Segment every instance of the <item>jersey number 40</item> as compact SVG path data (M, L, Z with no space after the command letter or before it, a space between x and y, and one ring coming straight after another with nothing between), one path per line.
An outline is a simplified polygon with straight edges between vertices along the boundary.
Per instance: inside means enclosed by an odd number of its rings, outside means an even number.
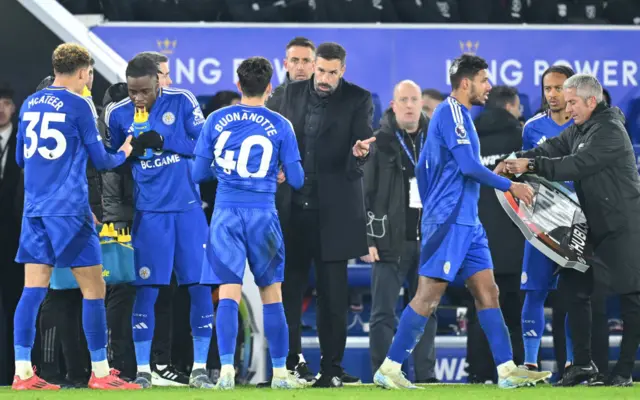
M24 159L32 158L36 151L45 159L54 160L62 156L67 148L67 142L65 136L58 129L49 128L49 123L53 122L64 123L66 118L66 114L49 112L42 113L38 112L25 112L23 115L23 120L29 122L26 131L26 137L30 139L29 145L24 145ZM38 147L38 143L40 139L48 139L49 137L55 141L55 146L51 150L46 146L42 146ZM41 121L39 135L35 130L36 125Z
M214 148L215 163L223 169L225 173L230 174L234 169L241 178L263 178L267 175L273 152L273 144L266 136L255 135L250 136L243 140L241 144L237 161L235 159L235 151L223 149L232 133L231 131L224 131L219 135ZM259 166L257 171L253 172L248 171L248 166L250 151L253 146L260 146L263 150ZM223 152L225 157L221 157Z

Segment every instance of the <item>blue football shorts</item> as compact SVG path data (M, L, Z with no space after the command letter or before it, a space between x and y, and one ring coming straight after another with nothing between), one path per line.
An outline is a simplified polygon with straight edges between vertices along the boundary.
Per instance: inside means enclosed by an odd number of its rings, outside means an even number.
M258 287L266 287L278 282L282 282L284 278L284 266L285 254L284 241L276 209L246 208L234 208L218 207L214 210L207 243L206 254L201 281L202 284L242 284L247 261Z
M198 283L200 279L207 232L206 218L202 209L198 207L186 211L165 213L161 212L150 212L138 211L135 215L132 230L132 245L134 249L134 263L136 271L136 281L132 283L139 286L146 285L169 285L174 267L178 284L185 285Z
M553 290L557 289L559 275L554 275L557 266L554 262L537 249L530 243L526 241L524 250L523 267L521 277L521 289L530 291L535 290Z
M92 214L82 216L59 216L23 217L19 247L15 261L19 263L30 263L50 265L59 268L94 266L102 264L102 256L99 239L95 229Z
M480 271L493 268L492 261L485 230L481 224L473 226L454 224L428 224L422 226L422 239L420 260L419 275L431 278L441 279L450 282L462 280L463 282Z

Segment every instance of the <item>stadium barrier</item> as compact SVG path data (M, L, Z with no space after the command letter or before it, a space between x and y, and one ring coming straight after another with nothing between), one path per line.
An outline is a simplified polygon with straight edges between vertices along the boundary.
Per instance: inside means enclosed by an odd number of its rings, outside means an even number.
M357 24L167 23L107 23L90 28L93 32L125 59L129 59L138 52L156 50L169 56L174 85L191 91L198 95L210 95L221 90L236 90L236 67L246 58L260 54L271 61L275 70L273 85L281 84L286 74L283 62L286 43L296 36L306 36L317 44L328 41L340 42L347 50L346 78L379 96L383 109L390 102L394 85L402 79L412 79L424 88L434 88L444 92L449 92L448 70L453 60L463 53L475 53L488 60L491 83L517 87L521 95L524 116L529 117L539 108L541 97L540 79L544 70L552 64L569 64L576 72L594 74L610 92L614 105L620 106L627 116L629 128L636 142L640 143L640 92L638 87L640 54L623 45L612 46L611 43L632 43L640 41L640 27L632 26L523 25ZM473 114L481 108L474 107Z

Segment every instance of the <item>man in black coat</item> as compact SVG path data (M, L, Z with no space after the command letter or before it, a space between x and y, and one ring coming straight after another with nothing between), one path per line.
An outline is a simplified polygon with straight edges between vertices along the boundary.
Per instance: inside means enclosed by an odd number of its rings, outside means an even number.
M303 37L296 37L287 44L284 65L287 71L284 82L275 88L266 103L266 107L279 113L286 87L292 82L308 80L312 77L315 67L315 54L316 48L312 41ZM290 207L286 205L287 201L290 197L293 189L290 185L279 185L276 194L276 204L283 231L286 236L285 228L288 227L288 222L290 215ZM279 182L285 177L282 172L279 176ZM304 370L304 365L300 367Z
M347 261L368 254L362 176L362 168L367 158L372 136L372 123L373 107L371 93L343 79L346 55L345 49L335 43L325 43L317 47L314 76L309 80L289 83L284 92L279 112L290 120L295 130L305 173L305 184L301 190L293 192L290 198L283 200L292 213L285 228L286 263L283 287L283 300L290 332L290 349L286 367L306 378L309 371L296 371L299 364L303 362L300 336L302 297L307 285L311 261L315 265L318 311L317 318L318 332L322 356L320 377L314 384L318 387L336 387L359 380L343 372L341 365L346 343L348 295Z
M13 101L14 93L10 87L2 85L0 89L0 235L0 291L0 385L9 385L13 378L13 316L24 285L24 267L20 264L15 263L14 259L17 252L22 220L23 178L21 169L15 161L18 124L14 117L16 113L16 106Z
M521 324L521 316L522 300L520 292L520 279L525 239L518 228L504 211L497 198L494 189L486 186L481 186L478 207L479 217L487 233L491 255L494 265L494 276L499 289L500 307L510 334L515 363L519 365L524 362L524 351ZM499 160L522 148L522 126L520 122L520 102L517 89L506 86L495 86L491 90L484 110L474 121L480 141L481 159L484 166L493 169ZM474 304L472 302L468 313L467 352L468 372L471 380L479 382L497 381L496 371L487 340L478 321Z
M553 181L574 181L577 194L589 226L588 238L594 247L594 251L604 264L594 264L584 274L573 270L563 271L561 277L571 292L569 303L569 324L573 337L574 365L566 369L562 381L564 386L572 386L595 376L598 371L591 359L591 324L590 299L595 281L607 284L614 293L621 295L621 311L624 327L619 359L607 382L613 386L628 386L632 384L631 374L640 338L640 214L640 180L637 170L634 151L624 125L624 116L618 108L611 108L603 102L603 88L594 76L578 73L564 82L564 97L575 124L538 147L518 154L519 158L500 163L495 171L514 173L532 172Z

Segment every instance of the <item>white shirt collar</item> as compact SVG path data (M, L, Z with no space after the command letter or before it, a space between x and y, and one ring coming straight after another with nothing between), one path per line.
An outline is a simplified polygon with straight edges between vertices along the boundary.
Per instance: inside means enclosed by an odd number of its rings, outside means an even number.
M12 131L12 123L9 123L4 129L0 127L0 142L3 146L7 143L10 138Z

